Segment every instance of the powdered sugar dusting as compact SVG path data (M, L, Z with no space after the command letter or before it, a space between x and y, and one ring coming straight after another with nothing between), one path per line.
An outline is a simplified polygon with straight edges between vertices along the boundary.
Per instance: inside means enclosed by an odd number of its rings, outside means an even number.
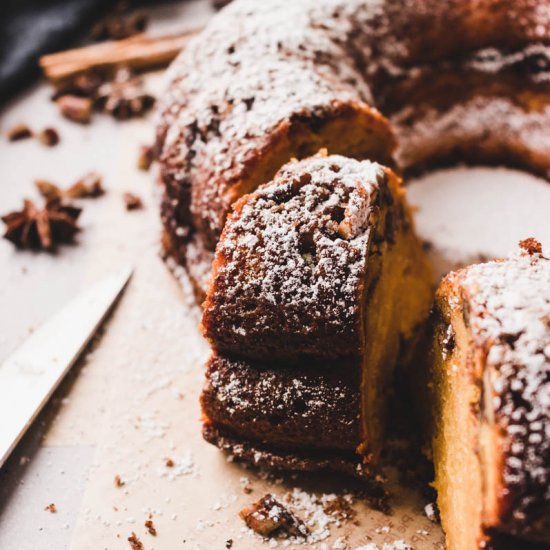
M217 250L219 265L213 274L213 289L205 306L204 323L219 349L236 342L244 342L248 356L254 356L254 347L278 346L277 355L294 354L315 354L318 349L328 349L328 356L347 356L357 354L360 346L359 323L359 306L369 247L380 210L387 204L389 193L382 166L366 161L361 162L337 156L319 157L288 164L279 173L274 180L240 202L227 224ZM327 344L330 338L335 338L334 346ZM275 335L289 337L285 342Z
M546 3L539 0L503 1L499 3L453 1L449 4L431 0L303 0L289 3L285 0L238 0L214 17L206 29L187 46L170 70L169 85L160 109L159 144L162 150L162 175L178 224L192 226L211 249L215 245L232 202L236 198L234 189L283 128L298 120L306 120L313 126L343 106L376 106L383 103L384 88L409 77L415 68L438 65L466 56L464 65L456 69L496 74L521 64L536 83L548 80L546 40L550 34L550 11ZM381 121L378 132L387 131Z

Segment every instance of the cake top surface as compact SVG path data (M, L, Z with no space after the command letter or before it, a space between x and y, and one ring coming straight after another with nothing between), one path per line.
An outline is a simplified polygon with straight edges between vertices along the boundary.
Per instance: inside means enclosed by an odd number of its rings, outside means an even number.
M299 162L291 162L282 168L272 182L260 187L258 191L240 201L219 247L230 261L222 268L226 271L236 271L243 260L261 271L262 279L244 274L234 291L246 294L247 286L261 284L263 297L267 302L293 304L302 307L306 304L313 308L331 306L319 297L337 292L342 298L333 304L340 315L350 307L355 308L357 281L366 259L366 247L370 236L371 214L376 205L376 199L385 176L383 168L379 164L336 156L324 157L319 156ZM341 279L345 272L348 278Z
M213 281L205 309L214 311L217 330L243 337L282 333L336 337L347 343L346 338L357 338L359 318L359 296L366 271L369 244L375 233L377 217L381 208L391 203L392 198L387 186L385 170L379 165L368 161L359 161L343 157L318 155L302 161L294 161L284 166L271 182L237 202L225 228L218 246ZM350 344L350 353L358 345Z
M504 478L508 486L536 487L549 493L550 472L550 260L543 256L541 245L532 238L520 242L521 252L506 260L474 265L450 275L448 280L459 283L465 310L465 318L475 342L488 351L486 361L492 396L492 406L498 423L513 442L506 456ZM526 506L519 505L513 512L516 520L525 520ZM458 306L459 298L454 296L450 306Z
M158 136L164 180L175 186L192 184L189 203L181 206L193 216L193 226L213 250L223 227L225 216L236 196L231 191L254 170L255 160L274 144L284 126L301 120L318 121L333 115L339 109L361 107L368 110L375 126L387 142L386 150L379 159L389 156L393 145L389 125L373 108L383 105L382 82L391 88L410 71L467 54L467 60L474 54L473 69L486 71L520 63L525 56L520 52L534 40L547 44L550 31L550 9L539 0L482 0L473 3L460 0L304 0L293 2L283 0L238 0L211 19L205 29L186 46L169 71L167 89L160 102ZM536 61L543 53L540 46L531 52ZM517 52L512 58L509 48Z

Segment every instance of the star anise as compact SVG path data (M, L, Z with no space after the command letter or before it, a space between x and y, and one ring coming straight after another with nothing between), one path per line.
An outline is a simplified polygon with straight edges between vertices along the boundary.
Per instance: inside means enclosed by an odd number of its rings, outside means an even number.
M151 108L155 102L155 98L144 90L142 79L132 75L131 71L125 67L121 67L116 72L112 81L106 82L99 87L95 104L98 109L109 113L116 119L122 120L137 116L141 116Z
M35 184L39 192L46 200L57 199L71 199L94 198L102 196L105 192L102 183L102 176L96 172L89 172L65 190L57 185L47 180L39 179L35 180Z
M30 200L25 200L22 210L9 213L1 217L6 227L4 237L20 248L44 249L49 250L54 249L57 243L71 242L76 232L80 230L76 222L82 210L69 204L62 204L60 200L54 199L46 202L43 208L39 208Z

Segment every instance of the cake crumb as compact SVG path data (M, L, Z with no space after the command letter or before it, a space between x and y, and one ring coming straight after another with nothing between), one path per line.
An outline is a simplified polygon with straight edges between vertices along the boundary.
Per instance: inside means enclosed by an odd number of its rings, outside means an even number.
M125 192L123 196L124 201L127 211L142 209L143 207L143 203L142 199L138 196L134 194L129 192Z
M328 495L322 498L323 504L323 511L327 514L341 520L353 519L356 515L356 511L351 506L352 500L350 496L346 495L345 496L339 495Z
M150 535L155 536L157 535L157 531L152 519L150 518L145 521L145 524L144 524Z
M44 510L49 512L53 514L53 513L57 513L57 508L55 504L53 503L49 503L44 509Z
M529 255L533 255L537 254L538 255L542 254L542 247L541 243L534 238L530 237L520 241L518 246Z
M119 488L125 485L125 482L121 479L120 475L116 475L114 479L115 488L116 487L118 487Z
M424 508L424 512L427 518L432 522L436 523L438 520L438 516L437 509L435 503L428 503Z
M268 493L258 501L249 506L244 508L239 512L239 516L243 519L248 527L260 535L267 537L275 535L278 532L285 532L290 535L305 537L309 534L309 530L303 522L270 494Z
M165 461L165 466L169 468L175 467L174 466L174 461L170 458L166 458Z
M144 550L144 546L143 544L137 536L135 532L132 532L129 538L127 539L129 543L132 550Z

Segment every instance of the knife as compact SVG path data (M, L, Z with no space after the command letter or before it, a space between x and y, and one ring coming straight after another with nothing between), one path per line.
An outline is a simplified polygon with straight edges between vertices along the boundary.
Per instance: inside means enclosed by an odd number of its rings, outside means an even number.
M0 468L4 463L66 374L76 361L125 287L131 276L133 270L126 268L100 281L79 295L53 317L32 334L14 354L8 358L0 368Z

